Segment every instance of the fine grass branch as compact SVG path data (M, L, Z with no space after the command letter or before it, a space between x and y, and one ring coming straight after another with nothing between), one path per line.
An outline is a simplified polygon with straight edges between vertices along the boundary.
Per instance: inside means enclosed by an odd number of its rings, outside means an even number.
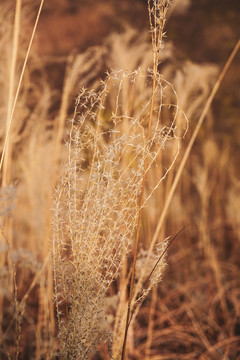
M159 55L160 51L163 47L164 27L166 20L166 16L168 8L170 1L160 2L154 0L152 4L150 0L148 0L148 6L149 20L152 39L153 53L153 69L152 92L151 103L150 108L148 125L147 140L147 144L149 143L151 136L151 130L152 120L154 108L154 97L156 89L156 85L158 70ZM133 255L133 262L131 272L131 276L129 293L128 298L128 308L127 312L125 330L122 349L121 359L125 360L127 335L130 323L131 315L131 311L135 274L136 262L138 253L140 230L141 220L143 208L144 196L145 183L146 179L147 159L145 157L144 164L144 173L142 181L141 191L139 203L138 219L136 235L134 246Z

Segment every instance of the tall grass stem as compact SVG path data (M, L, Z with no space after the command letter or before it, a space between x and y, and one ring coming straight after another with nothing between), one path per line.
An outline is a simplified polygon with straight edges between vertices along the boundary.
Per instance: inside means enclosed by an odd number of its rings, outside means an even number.
M156 229L151 243L149 251L153 251L153 249L156 243L161 229L169 208L172 199L181 176L186 163L190 154L192 148L200 129L203 122L208 112L214 98L222 82L224 77L238 51L240 47L240 38L234 47L219 76L210 94L201 114L195 129L190 140L182 160L175 177L167 198Z
M1 171L3 163L3 161L7 147L9 137L13 119L13 117L17 101L21 86L23 77L27 63L32 45L36 30L40 16L44 2L44 0L41 0L41 1L37 15L34 26L31 36L28 48L26 54L25 58L20 77L15 97L14 99L10 117L7 126L4 144L1 157L0 164L0 171Z

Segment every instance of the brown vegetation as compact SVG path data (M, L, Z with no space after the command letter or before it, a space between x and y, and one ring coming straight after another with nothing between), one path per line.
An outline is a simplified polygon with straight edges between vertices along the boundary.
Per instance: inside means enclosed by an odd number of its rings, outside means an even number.
M112 32L99 46L100 38L112 29L115 11L110 0L104 5L89 1L89 6L75 8L76 3L59 2L59 9L52 15L52 4L47 4L40 22L38 41L30 52L22 79L21 75L29 42L35 3L17 0L13 5L3 2L0 11L0 39L1 67L0 71L1 171L0 209L1 229L0 254L0 310L2 315L0 330L0 359L109 359L217 359L234 360L240 357L239 209L239 176L235 151L239 147L233 130L226 139L221 132L222 127L210 105L221 80L217 81L219 69L216 65L175 59L175 46L164 41L163 31L169 2L149 1L151 40L148 32L121 25L121 33ZM66 32L79 34L79 42L74 44L64 36ZM87 51L66 54L73 46ZM62 16L61 9L75 12L74 16ZM126 14L129 9L123 1L120 9ZM42 30L47 27L51 35L49 41L45 41L47 33ZM145 5L136 1L137 12ZM82 15L89 20L81 24Z

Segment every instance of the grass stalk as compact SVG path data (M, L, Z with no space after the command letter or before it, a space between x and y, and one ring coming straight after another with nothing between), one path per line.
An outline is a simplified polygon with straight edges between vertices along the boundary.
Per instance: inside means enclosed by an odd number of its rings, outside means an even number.
M177 172L168 195L155 231L152 241L149 248L149 254L153 251L155 245L157 241L169 208L172 199L186 163L194 143L204 120L215 96L223 80L225 75L238 51L240 46L240 40L238 40L230 55L225 64L210 94L201 114L196 127L193 133L184 155ZM128 313L122 353L122 360L124 360L125 356L125 350L126 344L127 332L129 325L129 319L131 320L131 310L129 304L128 309ZM131 296L132 296L131 286L133 286L134 278L134 274L132 274L133 280L131 279L129 302L130 305L132 300ZM138 238L139 234L137 233L136 241L134 251L134 256L137 251L136 244L138 245ZM141 284L142 277L137 281ZM134 272L134 262L133 264L132 271ZM145 263L147 263L149 255L148 256Z
M162 227L168 211L171 202L176 189L189 156L194 143L204 120L208 112L214 98L224 78L226 73L230 66L239 49L240 45L240 40L238 40L232 51L223 68L210 94L201 114L195 129L192 135L179 167L170 190L167 198L161 215L158 222L150 247L149 251L152 251L157 241L160 231Z
M4 144L1 157L0 164L0 171L1 171L3 164L3 162L7 148L7 146L9 138L13 120L13 117L21 86L25 70L28 60L33 41L38 23L42 9L45 0L41 0L41 2L39 8L34 25L30 40L26 54L21 73L13 103L11 110L11 114L8 122L6 131Z
M10 66L9 83L8 98L7 111L7 115L6 128L8 128L10 121L13 98L15 79L16 66L17 58L18 47L19 37L20 21L21 13L21 0L17 0L16 5L14 22L13 37L12 54ZM5 234L8 240L9 250L7 262L8 260L10 275L10 291L13 292L13 285L14 273L12 261L11 257L12 245L12 217L8 217L5 221L4 227L5 229ZM7 141L6 146L6 154L3 166L2 179L2 187L10 185L11 179L11 169L12 147L10 141ZM0 299L0 309L2 309L2 299ZM9 135L10 138L10 132Z
M153 12L154 10L153 21L152 18L152 11L150 1L148 1L149 20L152 33L153 57L153 74L152 93L150 107L148 126L147 138L144 145L144 149L145 153L149 142L151 133L151 127L153 115L154 105L154 97L156 89L157 74L158 68L158 62L159 54L161 47L163 36L163 31L166 19L167 5L162 5L159 11L156 0L153 3ZM146 179L147 161L146 155L145 155L143 176L139 203L139 207L137 227L135 240L133 254L133 261L131 269L131 273L130 286L128 300L128 306L126 320L124 337L122 349L121 360L125 360L127 335L131 319L131 309L132 303L134 282L135 278L135 274L136 262L138 253L140 230L143 207L144 199L144 192ZM158 10L160 13L160 17L158 17Z
M17 58L19 38L20 28L20 24L21 10L22 0L17 0L16 5L14 24L13 37L13 41L11 61L10 69L9 84L8 99L7 114L7 118L6 129L8 128L10 123L13 100L15 77ZM7 186L9 182L7 178L8 171L10 175L11 167L9 163L11 160L11 147L10 138L11 134L9 129L9 133L6 145L6 152L3 167L2 182L2 186ZM11 179L11 174L10 177Z

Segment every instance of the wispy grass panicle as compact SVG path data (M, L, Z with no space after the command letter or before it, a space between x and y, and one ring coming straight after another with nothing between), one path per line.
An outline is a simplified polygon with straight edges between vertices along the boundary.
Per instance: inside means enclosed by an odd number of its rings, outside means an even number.
M163 88L161 76L156 81L155 107L153 117L152 139L146 137L150 98L137 105L134 111L129 112L129 104L124 94L125 88L131 84L134 91L144 82L146 86L151 86L151 72L147 76L139 70L133 72L119 71L109 74L99 91L82 89L76 100L74 114L69 126L68 157L64 172L57 189L55 199L53 227L53 253L55 285L55 296L59 325L59 331L63 346L63 356L75 359L79 353L82 359L106 333L100 325L102 323L104 299L111 284L118 276L128 253L132 246L138 222L139 200L142 189L142 178L149 172L159 153L169 139L169 133L160 122L159 106L163 105Z

